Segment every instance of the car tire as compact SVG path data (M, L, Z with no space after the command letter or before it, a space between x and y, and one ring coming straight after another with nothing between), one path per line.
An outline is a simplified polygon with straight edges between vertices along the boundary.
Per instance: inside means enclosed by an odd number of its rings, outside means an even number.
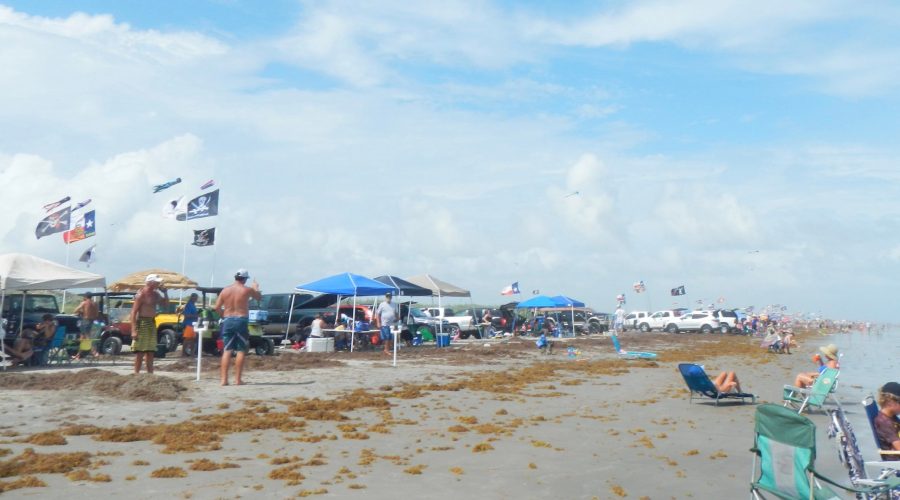
M182 352L183 356L188 357L192 357L196 356L197 343L195 338L187 339L182 344Z
M102 340L100 349L103 354L110 355L117 355L121 353L122 347L122 341L119 337L111 335Z
M455 324L451 324L449 327L449 333L451 337L455 337L460 338L461 333L461 329L459 325Z
M730 333L731 330L728 325L721 325L720 327L720 331L722 334L726 334Z
M588 323L588 327L587 329L589 334L595 334L602 333L603 330L601 325L596 321L589 321Z
M167 328L160 331L158 337L158 343L165 345L167 352L173 352L178 348L177 339L176 335L174 331L168 328Z
M710 334L712 331L712 327L709 325L702 325L700 329L700 332L704 334Z
M650 331L650 329L649 324L645 323L641 323L639 326L639 330L644 333L646 333Z
M679 333L679 329L678 326L673 323L668 325L667 326L665 330L669 333L674 334L675 334Z
M266 356L274 354L274 342L270 339L263 338L259 340L254 348L255 354L262 356Z

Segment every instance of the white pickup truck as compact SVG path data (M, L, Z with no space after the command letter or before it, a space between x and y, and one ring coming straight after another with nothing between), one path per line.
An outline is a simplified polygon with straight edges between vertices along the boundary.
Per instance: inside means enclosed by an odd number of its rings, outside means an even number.
M477 326L478 322L472 316L456 316L452 309L444 307L431 307L422 309L433 318L445 320L450 324L450 334L453 336L458 336L465 338L473 333L477 332Z
M672 310L665 310L656 312L637 323L637 328L643 332L647 332L653 330L669 331L678 332L677 324L680 317L687 311L684 309L676 309Z

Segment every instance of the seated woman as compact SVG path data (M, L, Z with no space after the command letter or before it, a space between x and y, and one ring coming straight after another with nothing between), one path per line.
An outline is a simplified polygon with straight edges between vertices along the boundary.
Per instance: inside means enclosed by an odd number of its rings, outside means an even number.
M881 450L890 451L900 451L900 421L897 420L900 415L900 383L894 382L889 382L881 388L878 402L880 407L880 411L874 420L874 425L879 447ZM884 455L884 460L895 461L900 461L900 454L893 455Z
M825 355L825 361L819 354L813 355L813 360L818 366L817 372L802 372L797 375L794 382L794 387L807 388L813 385L817 377L827 368L839 369L838 354L838 348L834 343L829 345L820 347L820 351Z
M735 372L732 371L728 372L722 372L712 380L713 383L720 392L742 392L738 378Z

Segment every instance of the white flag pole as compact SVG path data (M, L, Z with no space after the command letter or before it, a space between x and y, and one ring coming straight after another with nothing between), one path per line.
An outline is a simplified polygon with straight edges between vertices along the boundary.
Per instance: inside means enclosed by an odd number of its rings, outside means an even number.
M66 267L69 267L69 263L70 249L71 242L65 242L66 247L65 262ZM60 310L61 313L65 313L66 300L67 294L67 290L63 288L62 304Z

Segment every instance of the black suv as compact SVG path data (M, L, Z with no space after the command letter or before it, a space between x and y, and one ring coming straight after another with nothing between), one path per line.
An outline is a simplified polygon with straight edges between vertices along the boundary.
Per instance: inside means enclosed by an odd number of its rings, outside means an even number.
M79 318L73 315L61 314L56 297L51 294L30 293L26 294L13 294L5 296L2 306L2 318L7 320L6 331L6 342L14 342L19 333L19 324L21 319L23 330L33 329L41 321L44 314L53 314L59 326L64 326L67 333L76 335L80 332L79 323ZM23 297L25 297L24 304L24 316L22 315Z

